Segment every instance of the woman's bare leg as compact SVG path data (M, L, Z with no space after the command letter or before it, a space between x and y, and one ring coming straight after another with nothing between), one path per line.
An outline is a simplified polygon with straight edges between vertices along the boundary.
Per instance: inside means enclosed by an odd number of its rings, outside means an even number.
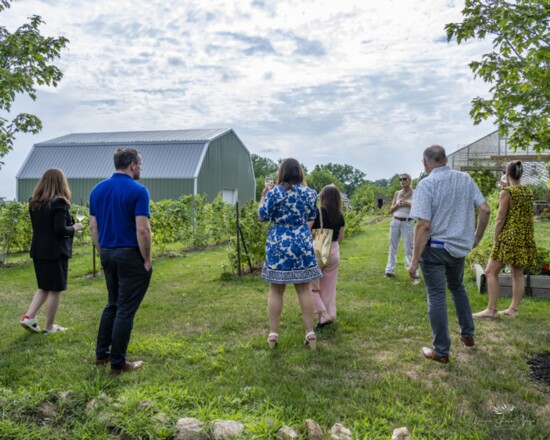
M284 293L286 285L284 284L278 284L270 283L269 293L268 300L268 312L269 316L270 332L274 333L278 333L280 322L280 318L283 306Z
M512 302L508 310L506 311L508 315L513 316L517 315L519 309L519 305L524 295L525 289L524 268L519 266L511 266L512 278Z
M46 302L48 298L49 292L41 289L38 289L35 294L31 303L25 315L31 318L35 318L41 306Z
M497 306L500 293L500 286L498 278L498 274L501 272L503 265L501 262L495 260L489 259L485 272L487 281L488 295L488 305L487 309L493 312L497 310Z
M54 291L50 291L49 293L45 311L46 311L45 330L48 331L52 329L55 319L56 314L60 303L61 296L61 292Z
M312 294L310 288L310 283L302 283L300 284L295 284L296 293L297 292L303 319L304 325L306 329L306 333L313 331L313 322L314 310L313 299Z

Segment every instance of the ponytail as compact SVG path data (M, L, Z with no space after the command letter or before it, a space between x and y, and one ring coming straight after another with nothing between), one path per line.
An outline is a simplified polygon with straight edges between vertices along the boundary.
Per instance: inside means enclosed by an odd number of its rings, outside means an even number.
M519 161L513 161L508 164L507 169L507 174L512 178L515 180L520 180L522 176L523 172L523 166L522 162L518 160Z

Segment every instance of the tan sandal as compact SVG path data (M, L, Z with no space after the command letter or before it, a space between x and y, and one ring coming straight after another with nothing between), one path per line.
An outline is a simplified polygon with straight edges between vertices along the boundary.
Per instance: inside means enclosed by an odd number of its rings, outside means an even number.
M473 318L476 319L494 319L499 317L499 312L495 309L491 309L493 310L492 314L489 308L485 310L472 314Z
M519 313L519 310L516 308L511 308L511 307L503 311L499 312L499 314L504 316L511 317L517 317Z
M305 346L310 348L310 350L315 351L316 349L317 343L317 339L316 334L312 331L311 331L306 334L305 338L304 343Z
M267 340L270 349L274 349L278 343L278 334L273 332L269 334Z

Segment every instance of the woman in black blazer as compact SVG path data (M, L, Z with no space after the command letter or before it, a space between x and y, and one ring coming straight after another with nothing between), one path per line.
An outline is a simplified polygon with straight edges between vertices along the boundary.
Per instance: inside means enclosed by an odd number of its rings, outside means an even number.
M46 302L46 317L44 333L50 334L67 329L53 323L59 306L61 291L67 290L68 260L72 255L72 244L74 233L82 229L82 223L75 223L69 211L71 194L66 177L60 169L49 169L44 173L36 187L29 202L29 209L33 231L30 255L33 259L38 287L30 306L20 323L24 328L32 332L41 332L36 320L36 315L41 306Z

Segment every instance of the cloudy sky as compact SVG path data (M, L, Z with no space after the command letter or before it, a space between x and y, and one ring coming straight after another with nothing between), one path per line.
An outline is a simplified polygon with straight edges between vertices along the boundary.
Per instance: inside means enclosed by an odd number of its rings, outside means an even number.
M490 122L474 127L468 113L472 97L486 94L489 86L474 78L466 64L489 50L489 42L446 43L444 24L459 21L464 2L452 0L170 0L16 0L10 9L0 14L0 23L12 32L32 14L40 15L45 22L43 35L68 37L70 43L57 64L65 74L57 89L39 88L37 102L21 96L13 107L14 112L26 111L40 116L45 126L39 135L20 135L0 172L0 196L15 197L15 177L33 144L70 133L89 132L203 128L233 128L251 152L273 159L294 156L311 169L314 165L332 162L352 165L366 173L370 181L407 171L416 176L421 172L421 150L433 143L444 145L449 153L495 130Z

